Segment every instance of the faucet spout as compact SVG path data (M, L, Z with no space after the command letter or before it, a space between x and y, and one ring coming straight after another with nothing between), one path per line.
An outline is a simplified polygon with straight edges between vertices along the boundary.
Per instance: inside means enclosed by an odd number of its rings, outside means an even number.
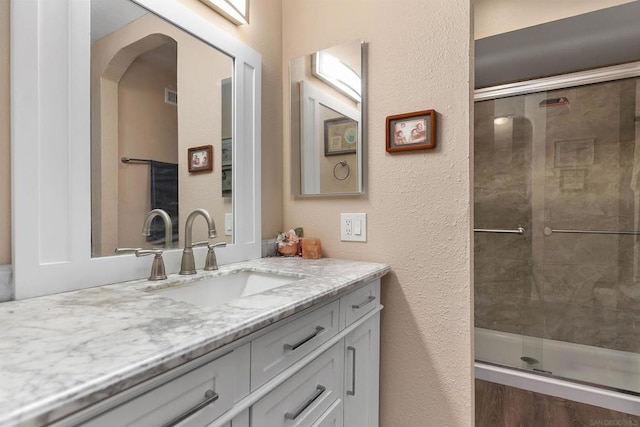
M197 216L203 216L207 222L208 230L208 238L215 238L217 233L214 221L206 210L202 209L196 209L188 215L185 225L185 244L181 264L181 268L179 274L184 275L196 274L195 264L192 247L193 247L192 233L193 223Z
M155 217L159 217L163 220L165 231L165 249L171 249L173 238L173 228L171 219L167 212L161 209L153 209L146 216L142 232L142 235L147 236L151 234L150 230L152 221Z

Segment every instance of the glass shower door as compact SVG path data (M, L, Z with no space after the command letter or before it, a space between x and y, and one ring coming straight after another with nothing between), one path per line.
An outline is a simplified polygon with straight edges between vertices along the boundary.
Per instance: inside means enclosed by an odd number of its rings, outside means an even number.
M588 84L569 87L476 102L475 111L475 288L476 358L486 362L542 372L559 377L640 394L640 193L640 79L634 77ZM524 234L503 233L521 226ZM499 343L512 341L511 350Z

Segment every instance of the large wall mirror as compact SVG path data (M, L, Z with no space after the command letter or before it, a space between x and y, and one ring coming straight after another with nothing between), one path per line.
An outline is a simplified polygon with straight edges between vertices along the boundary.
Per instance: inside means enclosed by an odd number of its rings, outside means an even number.
M217 227L218 241L233 242L232 219L232 147L232 88L233 58L129 0L91 0L91 106L92 154L92 256L112 256L117 247L158 247L168 249L184 245L184 220L195 208L204 208L209 212ZM162 216L154 216L147 233L141 234L148 213L154 209L163 209L172 222L168 228ZM195 221L194 226L194 241L205 240L207 235L204 221Z
M14 292L17 299L148 277L152 260L128 255L114 255L115 247L163 247L167 273L179 271L184 224L189 213L198 207L208 210L216 223L218 240L230 243L217 253L220 265L261 257L260 179L261 63L260 55L179 2L150 0L11 0L12 141ZM146 215L155 207L169 212L168 227L157 217L148 237L141 234ZM205 240L205 221L195 220L193 241ZM206 248L194 248L197 268L203 268Z
M292 186L293 193L300 196L316 196L355 195L364 193L365 175L364 171L365 123L366 88L365 81L365 42L356 41L317 51L290 61L292 168L293 173Z

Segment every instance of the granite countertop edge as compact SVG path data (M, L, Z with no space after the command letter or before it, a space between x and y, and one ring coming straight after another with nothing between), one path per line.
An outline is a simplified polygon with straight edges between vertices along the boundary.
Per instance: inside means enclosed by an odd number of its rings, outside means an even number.
M67 361L55 361L62 366L57 374L51 374L57 381L58 387L49 387L50 394L37 388L38 373L28 372L26 390L9 390L4 394L0 384L0 415L0 426L19 426L43 425L62 418L233 342L312 306L345 294L365 283L383 276L391 270L386 264L331 259L305 260L298 258L264 258L256 260L222 266L218 272L200 274L195 277L171 275L163 282L134 281L9 303L0 304L0 325L9 312L50 304L56 308L70 306L70 312L96 311L106 319L110 314L121 327L107 328L108 338L97 338L107 346L115 340L123 339L122 348L134 346L141 339L139 356L126 357L119 363L109 363L93 375L74 372L67 384L60 377L68 366ZM148 290L181 285L211 276L228 274L238 270L299 275L301 280L262 293L234 300L215 308L198 307L152 294ZM136 323L126 315L127 310L157 310L168 313L168 317L139 322L140 329L149 328L152 321L167 322L169 331L153 330L130 338L126 332L128 319ZM12 338L0 333L0 360L4 359ZM0 375L7 369L19 369L19 360L16 365L4 367L0 363ZM110 355L92 354L104 363ZM144 339L164 341L160 344L148 344ZM82 330L82 320L73 325L76 330ZM91 331L87 335L99 337L97 332ZM89 366L100 362L91 360ZM7 405L7 396L13 403ZM21 378L18 372L14 380ZM72 340L70 347L78 342ZM72 356L82 358L81 354Z

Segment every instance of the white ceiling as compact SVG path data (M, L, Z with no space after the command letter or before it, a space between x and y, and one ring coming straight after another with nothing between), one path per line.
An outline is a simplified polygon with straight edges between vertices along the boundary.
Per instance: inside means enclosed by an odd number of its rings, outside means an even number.
M92 43L121 28L133 21L148 13L148 11L134 3L128 0L91 0L91 41Z

